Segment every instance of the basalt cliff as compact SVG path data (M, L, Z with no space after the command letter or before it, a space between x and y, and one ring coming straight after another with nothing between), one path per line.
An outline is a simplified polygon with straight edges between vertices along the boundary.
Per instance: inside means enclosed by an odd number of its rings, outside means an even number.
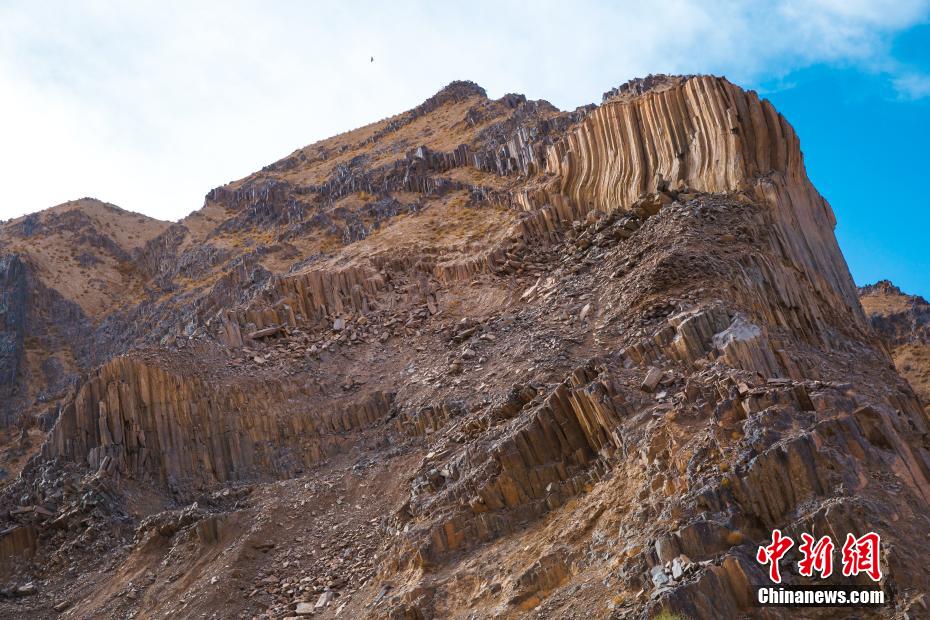
M88 198L0 224L0 468L0 616L39 618L548 618L929 617L925 558L930 550L930 449L923 366L902 366L898 348L914 343L914 321L882 319L853 283L834 236L834 213L807 178L798 136L771 104L721 78L649 76L608 92L601 103L566 112L516 94L492 100L475 83L454 82L413 110L300 149L250 176L207 192L203 208L177 223L161 222ZM851 610L758 608L751 588L769 579L755 555L776 528L800 541L800 534L880 533L886 606ZM780 563L785 584L823 584L798 572L796 547ZM869 586L869 576L836 574L828 583ZM889 314L921 313L915 303Z

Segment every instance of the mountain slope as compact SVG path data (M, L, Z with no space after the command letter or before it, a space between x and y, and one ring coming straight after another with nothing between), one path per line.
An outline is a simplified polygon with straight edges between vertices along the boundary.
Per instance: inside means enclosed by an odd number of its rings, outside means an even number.
M896 367L901 374L913 387L924 403L930 403L930 303L921 297L903 294L900 289L886 280L859 289L861 303L873 327L892 354Z
M32 428L30 407L12 412L36 436L19 450L36 454L1 497L0 573L10 586L0 612L11 615L91 617L290 617L652 617L664 611L695 619L753 614L751 586L767 579L754 554L777 527L790 536L880 532L885 587L895 597L884 609L856 609L859 618L919 613L927 583L917 561L928 549L930 470L927 413L875 338L836 242L832 210L807 180L797 135L770 104L720 78L651 76L608 92L602 104L565 112L514 94L492 101L473 83L455 82L414 110L299 150L249 177L210 191L201 210L148 238L130 252L127 271L141 282L141 295L115 304L84 333L104 345L79 368L84 378L55 402L54 425ZM798 574L794 550L781 565L787 584L818 582ZM869 585L868 577L835 575L831 583ZM30 281L8 275L5 290L29 290ZM815 610L791 610L791 617L819 617Z
M0 225L0 247L4 253L17 253L25 259L45 287L55 289L66 299L77 303L85 314L93 318L104 315L119 305L134 303L133 288L141 284L132 281L133 273L127 268L133 252L138 250L169 227L167 223L122 210L115 206L92 199L86 198L65 203L39 213L12 220Z
M29 427L31 415L47 414L49 404L64 395L83 370L106 359L106 354L98 354L97 343L88 337L95 324L122 308L132 307L144 298L147 276L133 265L133 256L166 229L168 224L89 198L62 204L44 211L0 224L0 324L3 328L0 338L0 419L5 427L19 420Z

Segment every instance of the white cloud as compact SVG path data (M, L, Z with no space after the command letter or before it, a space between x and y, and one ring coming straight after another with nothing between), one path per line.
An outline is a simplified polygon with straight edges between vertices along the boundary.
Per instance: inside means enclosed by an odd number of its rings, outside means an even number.
M138 2L40 3L12 1L0 5L0 174L5 182L0 217L9 217L89 194L158 217L176 219L199 207L208 189L245 175L307 143L410 108L453 79L474 79L495 96L517 91L569 108L599 99L601 92L631 77L652 72L720 72L745 83L777 77L814 62L850 62L872 71L894 72L896 86L910 97L927 96L927 77L899 69L888 51L891 34L926 19L929 1L788 0L774 4L673 0L662 3L541 3L475 2L451 5L429 2L312 4L301 2Z
M895 78L893 82L896 89L901 96L906 99L918 99L926 97L930 97L930 76L919 74L908 73Z

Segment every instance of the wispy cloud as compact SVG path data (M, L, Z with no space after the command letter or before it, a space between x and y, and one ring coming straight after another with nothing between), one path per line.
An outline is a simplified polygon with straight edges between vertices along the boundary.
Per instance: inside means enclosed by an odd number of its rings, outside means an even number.
M910 99L918 99L930 97L930 76L923 74L905 74L894 78L893 82L897 91L903 98Z
M601 92L626 79L651 72L714 72L747 84L778 78L817 62L842 63L886 73L905 97L928 97L927 78L917 70L900 68L889 50L894 34L928 18L929 0L882 2L850 0L788 0L772 4L672 0L661 3L525 3L493 2L447 3L163 2L13 2L0 3L0 170L6 182L0 217L9 217L88 194L160 217L177 218L198 207L207 189L248 173L304 144L412 107L454 78L478 80L494 96L516 91L568 108L599 99Z

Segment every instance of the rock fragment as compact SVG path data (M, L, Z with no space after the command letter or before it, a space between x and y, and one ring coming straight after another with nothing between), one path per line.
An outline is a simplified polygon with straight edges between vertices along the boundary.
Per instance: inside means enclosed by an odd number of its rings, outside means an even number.
M641 390L648 392L653 392L661 380L664 374L662 371L654 367L650 367L641 385Z

